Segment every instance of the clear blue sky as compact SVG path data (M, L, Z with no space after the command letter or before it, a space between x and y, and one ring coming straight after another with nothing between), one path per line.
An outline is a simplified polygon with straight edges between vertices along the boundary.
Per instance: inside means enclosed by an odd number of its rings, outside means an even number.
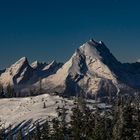
M108 47L119 60L123 62L127 61L132 62L140 58L140 0L0 0L0 69L7 66L23 56L27 56L30 62L36 59L43 61L50 61L54 59L65 62L73 53L76 48L83 43L93 37L98 41L103 40Z

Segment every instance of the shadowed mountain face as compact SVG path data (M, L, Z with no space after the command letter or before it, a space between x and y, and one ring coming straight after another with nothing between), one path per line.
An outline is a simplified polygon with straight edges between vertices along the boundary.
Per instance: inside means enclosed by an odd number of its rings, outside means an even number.
M103 42L97 42L92 39L84 44L78 48L71 58L63 65L54 61L49 64L44 63L40 63L36 61L30 65L29 64L27 58L23 58L21 59L1 74L0 78L0 82L5 85L9 83L16 87L18 86L23 89L26 89L29 85L38 88L39 84L40 84L39 80L42 79L42 87L50 92L55 92L63 94L70 96L74 96L82 92L87 96L94 96L95 94L102 95L100 96L111 94L115 94L120 91L130 92L139 91L140 83L140 63L136 63L130 64L129 63L125 64L120 63L112 54Z

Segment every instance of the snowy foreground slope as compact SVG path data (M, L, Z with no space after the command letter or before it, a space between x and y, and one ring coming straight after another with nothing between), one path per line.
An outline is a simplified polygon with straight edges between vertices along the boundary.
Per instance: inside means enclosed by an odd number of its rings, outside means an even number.
M10 130L10 135L13 135L13 139L15 139L15 137L19 132L22 128L22 134L26 137L29 132L32 133L35 129L36 124L40 123L38 124L42 125L45 122L46 118L49 122L50 121L54 118L58 117L58 113L57 111L58 107L59 109L63 107L64 106L67 111L66 121L70 121L71 114L72 112L72 108L75 106L74 99L69 99L63 98L59 96L54 96L47 94L37 96L33 97L20 98L0 99L0 127L2 123L3 125L6 130L5 138L9 136L9 132ZM86 99L87 105L93 112L96 111L97 107L100 109L101 115L104 115L105 112L110 110L112 107L111 105L108 105L104 103L98 102L100 101L95 102L95 100L88 99L87 101ZM44 104L45 102L45 106L44 108Z
M45 94L43 95L42 95L34 97L20 98L4 99L0 99L0 112L1 110L0 116L0 120L5 124L6 128L10 125L11 125L14 127L15 127L21 123L23 122L23 124L26 123L30 126L34 122L40 120L38 121L44 120L48 117L54 118L52 117L57 117L57 113L56 110L58 106L61 107L64 105L64 101L66 102L66 106L64 106L70 110L73 105L73 100L69 100L62 98L58 96L50 96L49 94ZM44 109L44 102L46 107Z

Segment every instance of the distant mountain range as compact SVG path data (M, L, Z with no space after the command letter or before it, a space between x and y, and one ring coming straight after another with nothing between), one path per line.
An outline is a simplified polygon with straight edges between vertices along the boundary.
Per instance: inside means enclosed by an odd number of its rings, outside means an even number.
M49 64L36 61L31 64L30 65L26 57L22 58L8 68L0 71L0 82L5 88L9 84L13 86L17 92L23 92L23 96L28 92L30 88L38 89L41 81L41 85L42 89L50 93L54 93L63 94L69 96L74 96L82 92L87 96L91 97L97 94L101 96L112 94L117 94L118 91L123 94L128 93L140 92L140 62L132 63L122 63L117 60L102 41L97 42L92 39L87 42L78 48L72 56L69 61L64 64L54 61Z

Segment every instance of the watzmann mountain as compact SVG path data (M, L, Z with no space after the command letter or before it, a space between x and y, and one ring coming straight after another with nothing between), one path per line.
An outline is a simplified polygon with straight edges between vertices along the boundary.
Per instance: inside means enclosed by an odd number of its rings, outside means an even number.
M97 42L92 39L78 48L72 56L65 64L59 63L55 61L49 64L43 63L36 61L30 65L26 57L22 58L10 67L5 70L0 72L0 83L6 87L9 83L18 91L26 91L30 88L39 89L40 83L44 91L51 93L55 93L68 96L74 96L81 93L81 92L85 94L85 96L90 97L94 96L96 94L100 96L107 96L110 94L114 95L118 92L125 93L140 92L140 63L138 62L130 64L131 63L122 63L117 60L102 41ZM41 83L40 82L41 79Z

